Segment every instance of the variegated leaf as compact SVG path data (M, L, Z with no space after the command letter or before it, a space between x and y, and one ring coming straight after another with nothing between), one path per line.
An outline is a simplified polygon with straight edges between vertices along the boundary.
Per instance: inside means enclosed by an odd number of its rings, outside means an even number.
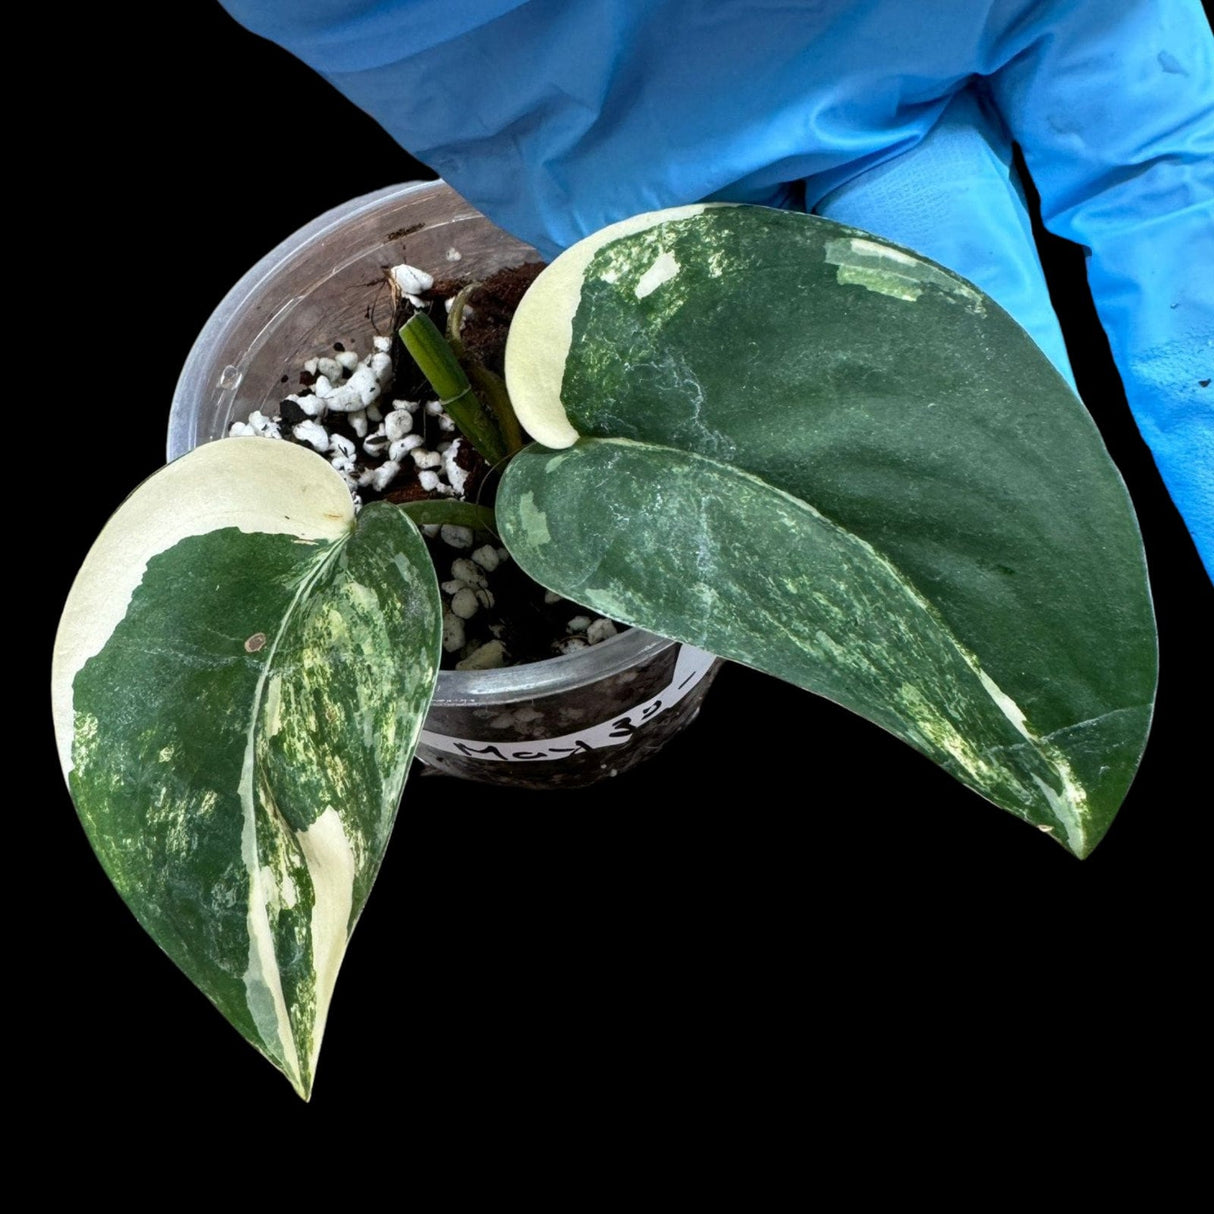
M1133 777L1149 728L1155 681L1155 633L1141 541L1126 491L1083 405L1019 326L975 286L903 248L817 217L759 208L695 206L638 217L581 241L541 274L515 316L506 360L510 392L527 430L552 448L577 444L559 455L535 448L514 459L498 500L499 527L516 560L539 581L600 611L740 661L842 702L920 749L986 797L1049 831L1077 855L1086 855L1106 830Z
M285 1073L302 1097L308 1097L338 967L383 855L437 672L441 626L434 570L415 526L392 506L368 506L355 521L347 489L323 459L287 443L232 439L203 446L152 476L118 510L94 545L69 595L57 636L53 681L56 730L64 772L90 841L114 884L144 927L241 1033Z

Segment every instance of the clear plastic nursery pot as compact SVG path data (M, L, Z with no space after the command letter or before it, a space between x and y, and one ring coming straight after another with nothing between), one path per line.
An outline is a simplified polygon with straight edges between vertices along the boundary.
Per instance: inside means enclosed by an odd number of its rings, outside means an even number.
M169 420L168 456L171 461L199 444L223 437L231 424L256 410L275 411L286 390L283 378L338 339L369 346L373 335L390 333L394 309L382 275L385 267L405 261L437 273L446 268L464 278L484 278L502 268L540 259L535 249L500 230L442 181L391 187L350 201L318 217L274 249L239 280L213 313L191 349L176 388ZM442 671L416 754L428 767L467 779L535 788L580 786L623 771L655 753L695 716L720 663L708 653L632 628L578 653L490 671Z

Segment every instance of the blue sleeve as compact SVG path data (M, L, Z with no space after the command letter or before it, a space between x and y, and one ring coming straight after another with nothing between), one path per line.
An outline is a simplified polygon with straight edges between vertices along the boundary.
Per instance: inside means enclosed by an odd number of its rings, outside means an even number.
M773 5L746 0L540 0L453 4L442 0L222 0L236 19L302 58L496 223L550 255L623 216L709 197L792 206L801 200L800 182L813 176L822 188L914 145L944 110L953 91L966 80L987 12L980 0L937 0L948 38L918 16L918 7L881 0L841 0Z
M1138 0L1134 3L1030 4L1027 18L1002 30L993 53L1004 65L990 76L992 94L1023 154L1041 197L1042 220L1049 230L1085 248L1090 289L1138 426L1174 501L1184 517L1208 571L1214 574L1214 38L1198 0Z

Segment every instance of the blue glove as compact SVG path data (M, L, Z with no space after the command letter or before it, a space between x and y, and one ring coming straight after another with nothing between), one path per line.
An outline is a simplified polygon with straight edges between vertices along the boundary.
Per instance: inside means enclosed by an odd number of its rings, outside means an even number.
M1212 576L1214 567L1214 47L1199 0L941 0L915 6L891 0L839 0L775 6L739 0L221 0L237 19L315 68L495 222L551 256L587 233L630 214L708 198L805 208L894 239L957 271L987 291L1026 328L1068 380L1071 374L1011 159L1012 140L1020 144L1050 230L1085 247L1092 294L1141 432Z

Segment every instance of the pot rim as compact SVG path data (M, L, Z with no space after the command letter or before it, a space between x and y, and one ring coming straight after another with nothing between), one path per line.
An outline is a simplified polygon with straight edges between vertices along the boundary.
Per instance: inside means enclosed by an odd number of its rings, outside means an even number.
M527 663L483 671L439 671L433 703L448 706L471 704L481 705L512 702L576 689L614 675L654 657L678 642L632 626L624 632L578 652Z

